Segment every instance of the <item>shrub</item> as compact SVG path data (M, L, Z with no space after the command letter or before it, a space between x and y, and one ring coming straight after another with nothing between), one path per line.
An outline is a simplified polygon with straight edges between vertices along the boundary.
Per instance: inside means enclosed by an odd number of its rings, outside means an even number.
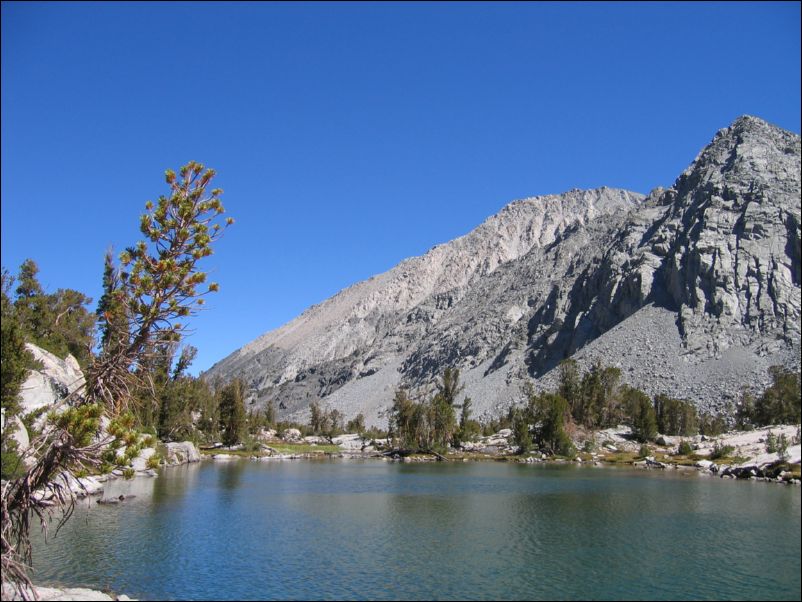
M772 431L769 431L766 438L766 453L777 453L777 439L776 435L774 435Z
M683 440L679 443L677 454L680 455L692 455L693 451L692 445L687 440Z
M785 460L788 456L789 441L784 433L778 437L777 444L777 452L781 460Z
M644 444L641 445L638 453L638 457L644 458L650 455L651 454L651 450L649 446L644 443Z
M730 445L721 445L717 442L716 442L710 455L709 459L713 460L722 458L727 457L734 452L734 447Z
M123 475L122 475L124 479L129 480L133 479L135 475L135 470L132 468L127 468L123 470Z
M161 457L157 454L153 454L148 458L147 463L147 467L151 469L157 469L160 465L161 461Z
M575 447L568 436L566 434L559 442L557 448L557 454L565 457L569 459L574 459L577 455L577 451Z
M126 460L128 461L132 460L138 456L141 450L140 450L139 446L135 445L126 449L125 456Z

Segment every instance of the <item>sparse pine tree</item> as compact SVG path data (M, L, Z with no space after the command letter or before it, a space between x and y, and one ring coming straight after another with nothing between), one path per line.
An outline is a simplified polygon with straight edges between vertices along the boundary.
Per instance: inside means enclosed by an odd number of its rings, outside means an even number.
M268 426L275 427L277 419L276 412L275 404L272 399L267 402L265 410L265 420Z
M320 435L325 428L325 413L317 400L311 402L309 406L310 416L310 420L309 424L311 430L314 435Z
M365 421L364 414L358 413L356 417L349 421L348 421L346 429L349 433L357 433L361 434L365 432Z
M444 402L452 407L455 405L457 397L465 387L459 383L460 372L459 369L454 369L447 367L444 371L441 380L438 384L438 392Z
M220 391L219 405L220 419L220 430L222 434L222 441L224 445L231 446L240 442L244 433L246 416L244 407L245 389L244 383L239 379L235 379Z
M559 387L558 392L568 403L573 416L577 418L580 412L581 396L581 383L577 363L574 359L565 359L559 363Z

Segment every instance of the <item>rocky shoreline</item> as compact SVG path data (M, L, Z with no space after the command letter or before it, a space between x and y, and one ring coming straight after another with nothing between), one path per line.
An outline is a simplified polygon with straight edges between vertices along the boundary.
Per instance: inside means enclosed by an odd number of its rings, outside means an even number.
M789 446L783 459L778 452L766 453L766 442L770 433L778 437L783 434L790 441L796 436L798 426L778 425L749 431L732 431L715 437L699 435L687 438L660 436L650 448L653 453L644 457L636 456L642 445L632 438L631 428L623 426L585 434L574 442L577 447L594 450L580 453L574 459L556 458L536 451L520 456L511 440L511 430L504 429L490 436L479 437L475 442L464 443L461 449L449 452L446 457L427 454L411 454L390 450L387 440L373 441L363 440L358 434L348 434L328 440L318 437L302 437L296 429L290 429L280 439L274 431L267 432L257 451L248 452L240 446L229 448L218 447L204 450L203 459L215 461L245 459L253 461L274 461L304 459L346 458L406 462L431 462L443 459L451 461L505 461L529 464L549 462L600 465L623 465L649 470L692 470L704 475L796 485L800 485L799 470L775 470L778 465L800 465L800 444ZM282 443L304 445L309 451L295 453L279 452ZM693 452L690 456L679 456L679 444L684 441L691 445ZM731 447L729 455L719 460L713 459L715 449ZM323 451L335 445L338 451ZM316 446L321 446L321 451L313 451Z
M87 588L63 588L34 585L33 590L26 590L26 598L21 597L18 591L10 583L2 583L2 600L15 601L26 599L37 599L44 602L86 601L90 602L101 601L130 601L137 600L122 594L118 595Z

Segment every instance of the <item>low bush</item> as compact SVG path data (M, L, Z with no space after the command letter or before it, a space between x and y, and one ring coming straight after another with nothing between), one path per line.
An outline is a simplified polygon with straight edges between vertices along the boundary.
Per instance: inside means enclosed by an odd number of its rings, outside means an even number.
M719 443L715 443L712 451L708 459L714 460L730 456L735 450L734 446L728 445L720 445Z

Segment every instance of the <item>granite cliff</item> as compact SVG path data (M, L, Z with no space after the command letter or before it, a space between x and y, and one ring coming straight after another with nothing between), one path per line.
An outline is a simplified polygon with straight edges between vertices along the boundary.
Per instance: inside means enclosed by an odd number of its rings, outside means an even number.
M800 136L746 115L719 132L669 189L657 189L648 195L608 188L537 197L512 202L471 232L346 289L278 329L265 334L216 364L206 376L245 379L257 404L273 398L281 407L281 416L304 420L309 403L316 399L351 416L363 411L369 424L387 425L383 415L398 385L426 392L445 366L459 367L477 413L494 413L523 398L521 387L527 380L540 387L553 385L555 365L569 356L586 365L598 361L621 368L624 380L651 393L663 392L693 400L702 410L722 410L746 387L758 390L767 384L767 366L800 364Z

